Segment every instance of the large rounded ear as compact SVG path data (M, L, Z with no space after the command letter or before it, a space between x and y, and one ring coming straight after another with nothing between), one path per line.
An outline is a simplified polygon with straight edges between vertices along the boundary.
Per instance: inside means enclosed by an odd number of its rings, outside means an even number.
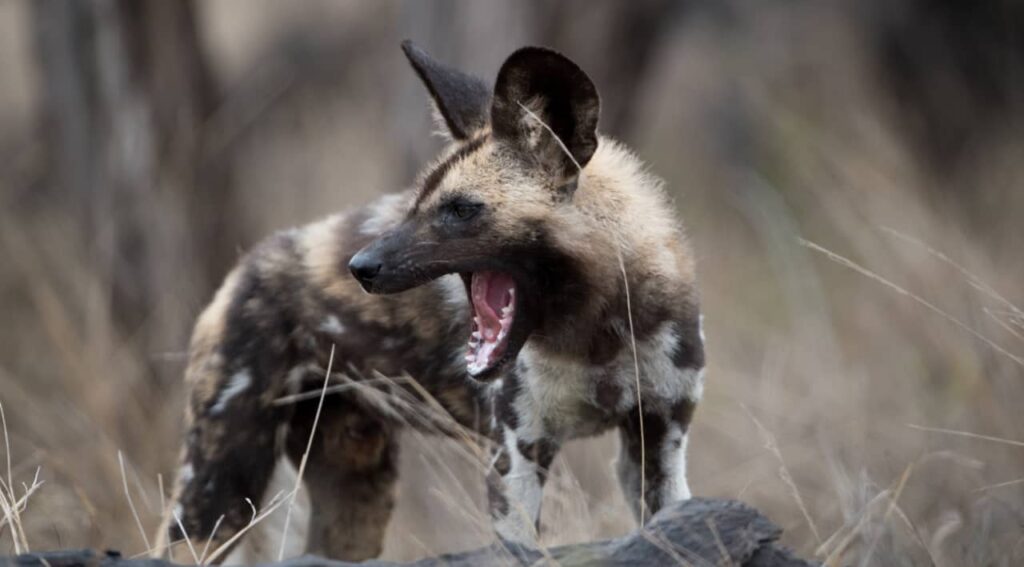
M441 64L409 40L405 40L401 43L403 51L414 69L427 88L452 137L458 140L464 140L470 137L474 131L484 127L487 123L491 94L490 89L484 81L476 77Z
M516 51L505 61L498 74L491 111L491 123L495 138L507 141L536 159L554 174L570 178L590 160L598 145L596 129L600 110L600 101L595 85L577 65L563 55L548 49L536 47L527 47Z

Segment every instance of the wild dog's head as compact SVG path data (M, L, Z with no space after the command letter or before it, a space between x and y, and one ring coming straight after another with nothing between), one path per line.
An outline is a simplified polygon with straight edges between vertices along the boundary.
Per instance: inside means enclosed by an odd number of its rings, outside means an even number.
M564 56L545 48L527 47L514 52L501 67L493 91L481 80L438 63L408 41L402 46L413 67L427 87L453 141L440 160L422 174L415 202L402 223L366 246L351 259L350 269L367 292L392 293L407 290L446 274L459 273L465 283L473 313L472 332L466 357L469 374L481 380L495 377L500 369L512 360L549 313L568 306L557 304L573 284L571 258L551 244L547 224L560 208L571 205L578 178L596 150L599 98L593 83L580 68Z

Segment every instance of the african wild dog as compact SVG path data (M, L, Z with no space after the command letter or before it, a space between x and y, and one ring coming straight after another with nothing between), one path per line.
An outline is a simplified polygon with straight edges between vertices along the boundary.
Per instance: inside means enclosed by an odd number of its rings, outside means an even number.
M618 427L622 448L617 471L635 514L651 514L668 502L690 497L685 474L686 433L702 390L704 354L692 253L661 185L627 149L596 132L600 102L594 85L582 70L558 52L532 47L517 50L502 65L493 89L479 79L440 64L408 42L402 48L429 92L451 139L449 147L409 191L382 197L368 206L274 236L253 250L229 276L195 326L188 369L187 435L174 496L176 514L195 546L205 545L221 514L212 547L229 539L250 520L250 500L258 506L281 454L297 462L306 447L317 399L282 406L274 400L299 390L319 390L333 344L336 368L412 376L460 422L492 437L494 454L487 480L490 510L499 536L520 542L533 536L547 470L563 442ZM355 394L327 395L305 478L313 505L308 550L335 558L364 559L378 554L393 501L398 423ZM170 537L181 538L176 521L171 521Z

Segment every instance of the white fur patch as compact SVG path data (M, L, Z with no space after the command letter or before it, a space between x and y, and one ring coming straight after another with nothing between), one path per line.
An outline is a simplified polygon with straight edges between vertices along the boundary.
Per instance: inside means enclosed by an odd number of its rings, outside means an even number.
M394 227L400 222L405 211L405 202L409 195L403 192L385 195L373 202L369 207L369 216L360 227L360 231L363 235L376 236Z
M301 389L302 383L307 373L316 367L314 364L302 364L292 367L289 371L285 380L285 388L288 395L293 395L298 394Z
M688 398L692 401L696 402L701 400L703 394L705 379L705 367L697 370L691 370L687 371L691 376L687 379L691 386L691 387L687 394Z
M469 304L464 282L460 276L456 274L448 274L436 280L444 297L445 304L461 312L465 311ZM456 321L462 320L457 318L452 318Z
M342 334L346 329L337 316L333 315L330 315L324 319L319 328L321 331L336 335Z
M575 409L588 398L592 382L588 377L588 366L580 364L572 359L555 357L539 352L528 343L521 351L519 357L524 369L521 378L526 382L522 386L523 394L517 396L514 405L519 418L519 431L531 438L539 438L547 436L575 436L576 432L571 430L579 424Z
M639 353L641 382L645 391L650 391L657 397L664 400L674 401L680 399L691 387L688 372L684 371L680 377L680 371L675 365L672 359L672 354L677 347L679 338L676 323L665 323L658 331L638 345Z
M251 374L248 369L244 369L232 375L227 385L222 389L215 405L211 408L210 413L214 415L221 413L226 409L228 404L232 399L246 391L251 386L252 380Z
M578 411L586 403L593 403L595 395L594 389L598 383L611 377L621 394L614 409L625 412L636 403L637 386L636 369L631 345L629 341L612 363L602 366L590 366L569 358L561 358L540 352L529 343L520 351L519 360L522 365L523 394L518 395L514 403L519 419L519 433L535 438L550 436L570 438L595 433L594 424L582 423ZM677 346L679 337L675 323L667 322L647 339L637 342L636 361L639 367L640 387L644 405L653 409L659 403L664 410L681 399L699 400L702 394L704 370L695 368L678 369L673 362L672 355Z
M194 477L194 469L192 463L187 463L182 466L179 472L179 479L182 485L188 485Z
M688 437L678 424L672 424L665 436L661 450L661 461L664 468L666 482L662 495L662 506L678 501L689 499L691 495L686 476L686 453L688 442Z
M507 515L495 521L495 528L499 535L508 541L526 543L534 541L536 536L534 527L539 516L543 492L538 476L538 465L523 456L518 450L518 439L512 429L504 428L504 438L506 450L510 457L511 464L509 473L502 477L507 489L506 494L509 504L509 511Z

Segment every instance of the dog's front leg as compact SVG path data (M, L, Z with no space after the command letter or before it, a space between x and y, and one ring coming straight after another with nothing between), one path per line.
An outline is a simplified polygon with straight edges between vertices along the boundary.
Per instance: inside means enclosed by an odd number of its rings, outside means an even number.
M533 437L499 423L500 433L495 436L493 464L487 478L489 511L497 534L504 540L519 543L536 543L539 531L539 519L543 488L551 462L558 451L559 445L554 439L543 436Z
M697 402L684 398L674 405L671 411L665 414L645 412L642 416L635 409L623 422L620 427L621 448L618 463L618 474L624 495L632 508L638 521L646 521L662 507L676 501L689 499L691 495L686 476L686 454L688 429Z

